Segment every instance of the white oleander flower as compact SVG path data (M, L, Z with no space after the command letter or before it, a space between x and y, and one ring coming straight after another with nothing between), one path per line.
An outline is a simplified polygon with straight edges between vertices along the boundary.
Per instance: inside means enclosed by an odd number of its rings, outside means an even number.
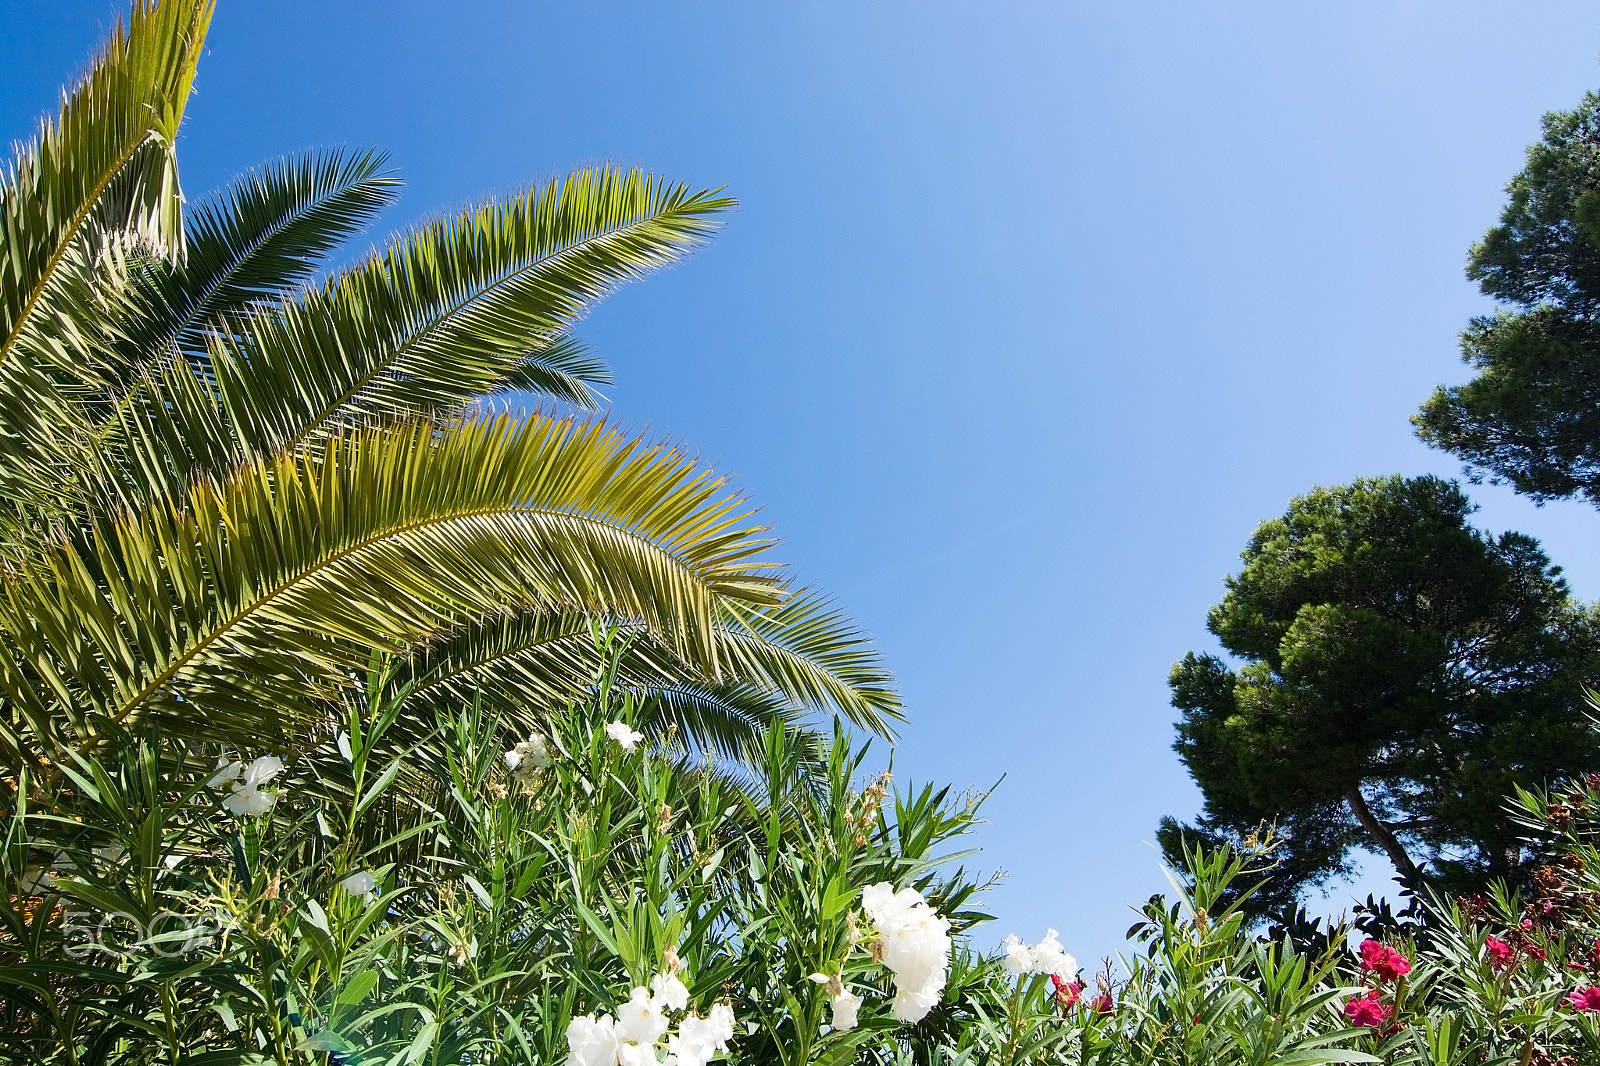
M915 1024L927 1015L940 1001L943 985L942 978L938 983L930 982L919 985L902 985L897 981L896 994L891 1003L891 1011L896 1018L907 1023Z
M1078 967L1075 959L1066 952L1057 938L1057 930L1049 929L1045 938L1033 949L1036 957L1033 973L1052 975L1063 981L1070 981L1075 977Z
M614 721L606 726L606 734L627 752L632 752L643 738L643 734L630 728L627 724L620 721Z
M632 991L629 1001L618 1008L616 1014L616 1035L620 1041L648 1046L654 1046L666 1032L670 1025L665 1014L664 1005L657 1001L644 987L636 987Z
M1009 934L1005 939L1002 946L1005 954L1004 966L1009 976L1016 978L1032 973L1036 960L1035 950L1020 942L1014 934Z
M1063 949L1056 930L1049 929L1044 939L1034 946L1023 945L1015 935L1008 935L1003 944L1006 971L1014 978L1035 974L1042 975L1054 975L1062 981L1073 980L1078 968L1075 959Z
M285 764L277 757L270 755L263 755L254 760L244 768L242 780L243 787L256 788L269 782L285 769Z
M377 881L371 873L366 871L358 871L348 875L338 882L338 886L350 895L360 897L369 897L376 894L377 888Z
M219 760L216 772L208 782L209 786L215 788L232 785L232 792L221 802L224 808L238 817L255 817L266 813L272 807L277 794L260 788L285 770L284 763L275 756L263 755L247 765L239 761Z
M566 1031L569 1048L568 1066L615 1066L619 1051L619 1043L615 1030L614 1020L607 1014L591 1015L573 1017Z
M236 781L243 767L243 763L239 761L230 761L225 756L218 759L216 766L217 772L207 782L208 787L215 788L220 788Z
M688 1008L689 993L683 982L673 973L658 975L651 980L651 992L654 999L664 1007L676 1011L684 1011Z
M882 961L894 975L896 991L892 1009L898 1019L913 1023L922 1019L939 1000L946 980L951 944L947 920L938 915L915 889L908 888L896 893L888 882L869 886L863 890L862 905L878 931Z
M691 1014L680 1022L677 1033L669 1038L669 1066L704 1066L716 1053L726 1050L726 1043L733 1035L733 1014L730 1007L720 1003L713 1006L708 1016L703 1019Z
M617 1058L619 1066L659 1066L654 1044L639 1044L627 1042L623 1042L618 1047Z
M275 793L245 786L238 786L222 803L223 807L234 815L242 817L254 817L262 815L271 809L276 797Z
M859 997L846 989L831 998L832 1018L832 1028L837 1031L847 1031L856 1028L858 1024L858 1012L863 1000Z
M550 765L554 759L547 738L536 732L530 734L527 740L518 742L512 749L504 753L503 757L508 770L519 777L531 777L533 773Z

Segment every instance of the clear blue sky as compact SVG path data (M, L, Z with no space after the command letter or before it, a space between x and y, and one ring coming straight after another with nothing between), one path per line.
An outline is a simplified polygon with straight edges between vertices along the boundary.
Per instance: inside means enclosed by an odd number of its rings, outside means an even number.
M694 446L760 501L801 578L834 594L876 638L898 677L912 717L896 756L898 776L982 787L1007 777L988 805L981 863L1011 875L988 899L1006 931L1034 940L1051 924L1083 962L1120 947L1131 904L1164 887L1150 839L1161 814L1193 815L1199 797L1172 753L1166 673L1184 651L1214 647L1203 620L1253 527L1309 487L1389 472L1456 474L1456 463L1416 442L1406 419L1436 383L1463 380L1454 334L1487 304L1461 276L1466 247L1493 222L1542 111L1570 106L1600 80L1600 11L1581 2L1118 3L587 3L222 0L182 141L185 184L192 197L281 151L342 144L386 147L409 185L385 230L597 160L637 163L696 186L726 185L743 203L715 244L682 266L614 295L583 330L615 367L614 417ZM0 126L21 137L124 6L119 0L0 0ZM1483 526L1538 535L1584 597L1600 597L1599 514L1578 504L1538 508L1503 491L1475 490Z

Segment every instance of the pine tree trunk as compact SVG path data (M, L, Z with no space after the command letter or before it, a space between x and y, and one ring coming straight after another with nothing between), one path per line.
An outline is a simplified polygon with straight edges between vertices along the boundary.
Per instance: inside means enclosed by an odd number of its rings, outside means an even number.
M1403 882L1411 883L1419 871L1394 833L1380 820L1373 813L1358 789L1351 789L1345 797L1352 812L1363 828L1385 851Z

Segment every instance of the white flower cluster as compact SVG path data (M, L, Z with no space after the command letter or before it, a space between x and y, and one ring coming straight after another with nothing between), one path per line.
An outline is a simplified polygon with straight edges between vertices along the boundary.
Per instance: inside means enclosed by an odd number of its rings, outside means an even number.
M223 800L222 807L238 817L257 817L270 810L277 796L277 792L261 789L285 769L284 763L275 756L263 755L246 765L241 761L230 761L225 757L218 760L216 773L207 783L210 788L220 788L226 785L233 786L230 795Z
M507 768L517 782L524 785L529 784L537 771L549 766L554 759L547 739L541 734L535 732L530 734L527 740L519 742L509 751L504 752L503 758Z
M1036 945L1025 945L1013 934L1007 936L1003 943L1006 971L1014 978L1035 974L1042 975L1053 975L1063 982L1070 982L1076 975L1078 967L1075 959L1064 951L1055 929L1048 929L1045 938Z
M632 752L643 739L643 734L632 729L626 723L619 721L614 721L606 726L606 734L627 752Z
M947 920L938 915L914 888L906 888L897 893L889 883L883 882L864 888L861 905L878 931L878 940L873 944L874 954L893 972L896 992L891 1011L901 1021L912 1023L919 1021L938 1003L946 980L951 943Z
M568 1066L660 1066L659 1046L666 1037L665 1066L704 1066L715 1054L724 1051L735 1030L732 1008L723 1003L714 1004L705 1019L691 1012L678 1021L676 1032L670 1034L669 1012L688 1011L688 989L675 974L660 974L653 979L649 989L634 987L628 1002L619 1007L614 1018L607 1014L574 1017L566 1030L569 1049Z

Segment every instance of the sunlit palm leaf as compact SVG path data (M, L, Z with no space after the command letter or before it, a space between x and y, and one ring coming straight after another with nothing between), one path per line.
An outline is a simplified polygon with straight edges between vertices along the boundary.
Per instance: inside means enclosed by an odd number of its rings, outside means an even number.
M592 302L620 283L668 262L703 239L711 228L710 216L730 206L727 198L667 185L638 171L587 170L510 202L488 205L431 227L295 302L241 319L215 356L214 374L230 419L248 450L258 453L294 446L344 424L423 412L449 414L515 378L527 384L542 355L548 369L576 380L561 387L570 398L587 399L586 387L605 381L576 348L553 345Z
M100 231L134 230L152 245L177 255L182 249L181 204L173 146L213 8L213 0L165 0L159 6L140 0L134 4L126 32L118 26L101 56L65 100L57 123L44 123L35 141L22 147L0 187L0 215L6 237L0 248L0 367L24 350L44 356L41 323L53 297L57 271L78 245Z
M197 484L179 509L132 515L102 525L84 542L51 550L9 575L0 604L0 681L13 718L10 733L62 719L82 746L96 743L105 723L125 724L153 712L179 732L262 734L305 718L375 650L399 651L495 612L556 607L638 618L675 655L715 677L720 649L714 622L724 601L773 602L775 581L763 572L761 528L746 524L744 506L692 460L668 449L626 439L610 427L537 416L520 423L501 418L446 425L420 422L335 436L316 449L257 463L217 486Z

